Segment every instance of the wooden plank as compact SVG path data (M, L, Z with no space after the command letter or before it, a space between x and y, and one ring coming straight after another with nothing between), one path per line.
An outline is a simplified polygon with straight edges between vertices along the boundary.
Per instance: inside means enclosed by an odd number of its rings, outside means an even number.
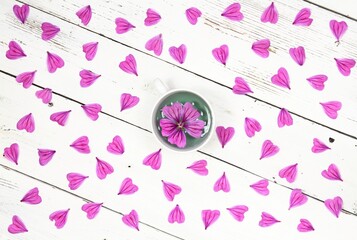
M168 47L173 45L177 46L185 42L188 48L188 57L182 68L229 87L234 86L234 78L238 76L246 78L255 93L250 96L279 107L284 107L295 113L353 136L357 137L357 112L352 106L356 105L356 98L354 93L357 88L357 82L351 80L357 78L357 72L353 70L350 77L344 77L338 72L334 58L352 58L357 59L357 44L355 40L357 36L357 26L356 22L302 1L294 1L287 3L283 1L274 1L280 13L280 21L275 25L261 23L259 19L263 11L272 2L267 0L240 1L245 19L238 23L227 20L219 15L231 2L226 0L214 1L196 1L194 5L201 9L203 15L197 26L191 26L185 18L184 11L193 5L190 1L182 1L175 3L164 1L123 1L119 3L103 1L87 1L81 5L76 1L69 0L53 3L46 0L39 1L25 0L28 4L72 23L79 24L80 22L75 13L82 5L90 4L94 13L92 21L86 28L143 52L148 53L144 48L146 41L157 34L162 33L164 41L164 52L159 58L165 61L175 64L168 52ZM338 47L329 28L330 19L345 20L350 27ZM323 112L319 102L325 102L337 99L344 104L337 121L329 119ZM310 8L315 22L308 28L294 27L292 23L297 12L304 7ZM270 79L280 67L285 67L289 72L292 90L286 90L272 84ZM251 51L251 45L255 40L269 38L271 42L271 56L267 59L262 59ZM226 66L215 62L210 50L226 43L230 49L230 56ZM326 74L329 78L324 92L317 92L307 83L306 78L318 74ZM290 47L305 46L307 59L303 67L298 66L290 57L288 52ZM145 27L143 23L146 10L150 7L157 10L162 16L160 23L151 28ZM137 27L128 33L120 35L116 34L114 20L118 17L124 17ZM62 42L59 36L55 41Z
M116 239L119 237L122 239L166 239L171 240L176 238L155 229L142 224L139 231L134 231L123 224L121 215L108 208L104 204L96 218L88 220L85 213L81 209L82 205L89 201L57 187L35 179L27 177L13 169L0 165L0 197L1 201L0 218L0 235L1 239L7 240L36 239L40 240L51 239L72 239L76 238L91 239ZM55 229L54 222L49 221L49 216L52 212L70 208L66 225L60 230ZM12 223L12 217L15 215L19 216L28 230L28 232L16 235L10 234L7 230L8 226ZM27 192L35 187L39 188L39 194L43 201L37 205L32 205L20 202L20 201Z
M345 197L345 210L356 213L355 205L357 201L354 192L356 181L353 176L356 169L352 156L357 156L356 141L350 138L295 116L293 126L279 129L276 123L279 110L273 108L263 103L245 97L228 94L226 88L220 86L161 62L150 57L114 43L103 38L99 38L78 27L63 23L59 39L67 39L67 44L61 47L57 44L48 43L38 44L40 33L36 32L43 18L56 24L56 19L32 9L31 14L34 34L31 34L29 28L17 25L11 25L14 19L8 10L12 6L8 3L6 13L0 15L5 17L6 25L2 29L10 31L9 26L13 26L11 34L3 36L5 40L2 44L7 43L7 38L21 40L30 58L10 62L1 55L2 66L8 71L17 75L22 72L37 69L35 83L45 87L49 87L60 93L75 99L83 103L101 103L105 112L146 129L150 130L150 120L151 110L160 95L155 89L152 83L155 78L165 79L167 84L172 88L188 88L201 94L210 100L217 118L216 125L233 126L236 130L236 137L222 150L216 137L214 138L201 150L205 153L219 158L243 169L288 187L299 187L311 195L320 199L327 199L332 192ZM54 51L63 57L66 62L66 68L52 74L47 73L45 62L46 50ZM138 79L122 72L117 66L119 61L123 60L128 53L133 53L137 59L139 66L139 75ZM93 86L83 90L79 85L79 72L83 67L103 75ZM273 159L259 161L261 145L265 139L270 139L281 148L280 153ZM100 41L100 49L94 63L85 62L81 49L82 43L94 40ZM330 183L321 176L321 172L332 163L337 164L346 180L342 183ZM262 133L251 139L245 136L244 127L244 117L252 117L258 119L263 127ZM140 97L141 101L138 106L127 111L120 112L119 98L122 92L129 92ZM284 167L299 162L299 176L294 184L288 184L285 180L278 177L278 171ZM320 139L330 146L333 150L317 155L311 152L312 141L315 137ZM118 59L118 62L107 61L107 59ZM335 139L334 143L328 144L330 138ZM161 69L161 71L152 71L152 69ZM26 33L26 38L21 37ZM15 26L22 28L17 30Z
M16 82L8 76L0 74L1 85L8 91L1 91L0 112L1 125L0 147L3 148L16 141L21 146L18 166L5 159L1 159L1 164L53 185L59 188L68 190L66 176L68 172L77 172L90 176L80 188L74 191L76 195L97 202L104 202L107 207L122 213L126 213L135 208L142 221L164 231L185 239L234 239L238 236L245 239L274 239L282 232L289 232L289 237L298 239L303 235L296 230L300 218L308 218L317 231L307 234L305 239L315 239L338 238L342 233L347 236L352 236L357 225L357 216L343 212L337 220L327 209L322 202L310 197L305 205L288 210L289 200L291 190L273 182L269 183L270 194L266 198L257 194L248 186L261 178L196 152L178 154L165 149L161 150L163 158L161 167L157 172L142 164L142 158L161 147L151 134L102 114L97 122L89 121L78 104L58 96L54 96L54 105L49 107L40 103L33 96L38 87L33 86L27 90L17 86ZM52 201L48 206L35 214L25 213L31 207L21 210L15 206L8 209L7 217L15 212L28 217L30 223L32 218L41 219L46 218L51 210L63 207L73 209L68 224L63 230L66 237L72 230L80 236L79 232L84 229L80 223L85 220L79 207L84 201L60 193L61 201L55 201L58 191L44 186L43 192L44 202ZM14 174L0 167L1 178L20 188L5 199L19 199L25 190L34 185L30 179L23 180L21 174ZM131 237L135 230L126 230L120 226L115 230L108 224L104 230L101 222L112 221L110 217L102 216L98 218L99 225L92 224L89 232L101 229L95 236L107 231L112 231L114 235ZM31 110L36 122L36 130L31 134L15 129L17 119ZM113 165L115 172L102 181L95 176L95 157L103 159ZM202 209L217 209L221 211L220 219L206 231L200 218ZM106 151L106 147L116 133L122 137L125 145L125 153L121 156L114 156ZM91 154L81 154L70 148L69 144L80 135L89 136ZM168 202L163 193L161 180L178 184L183 189L173 202ZM190 163L203 158L208 162L209 176L203 177L195 174L186 168ZM134 183L139 187L139 191L132 195L122 196L117 195L121 181L127 177L132 178ZM177 204L181 205L187 220L181 225L167 223L167 217L170 211ZM226 209L238 204L248 205L249 209L243 222L239 223L230 216ZM51 148L57 151L53 159L44 168L38 164L37 148ZM48 120L50 113L72 109L66 126L62 127ZM282 222L269 228L258 227L262 210L271 213ZM227 193L213 191L214 182L221 176L224 171L231 184L231 191ZM51 236L55 230L49 227L33 231L35 235ZM338 193L329 188L329 199ZM341 196L348 202L347 196ZM346 178L345 182L354 181ZM149 235L150 239L158 239ZM48 221L45 225L52 225Z

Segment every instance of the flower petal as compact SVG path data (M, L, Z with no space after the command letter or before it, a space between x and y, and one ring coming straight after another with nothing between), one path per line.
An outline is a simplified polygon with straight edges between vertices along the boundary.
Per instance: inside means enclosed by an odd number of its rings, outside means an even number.
M168 222L171 223L177 222L179 224L183 223L185 220L185 216L183 212L179 206L180 205L176 205L176 206L170 213L168 218Z
M200 138L202 134L202 131L205 125L205 122L201 120L195 120L197 121L187 122L185 124L185 129L188 134L194 138Z
M242 222L244 220L244 216L245 212L247 212L249 208L247 206L243 205L239 205L229 208L227 208L227 209L234 218L235 219L240 222Z
M198 160L200 161L195 161L193 164L186 168L191 170L199 175L203 176L207 176L208 175L207 162L206 160Z
M282 178L286 178L286 179L289 183L293 183L295 181L297 174L297 168L298 164L296 163L297 164L290 165L284 168L279 171L279 176Z
M221 190L224 192L229 192L230 190L230 184L226 176L225 171L222 176L215 182L214 187L214 191L217 192Z
M177 127L177 124L172 121L173 120L167 119L161 119L160 122L161 132L162 136L167 137L173 134L173 133Z
M192 7L188 9L185 12L186 16L188 21L193 25L197 24L199 16L200 18L202 14L200 10L194 7Z
M261 217L261 219L259 223L259 226L263 227L267 227L279 222L281 222L275 218L270 214L265 212L262 212Z
M176 128L173 132L168 138L168 141L172 144L178 145L176 146L183 149L186 145L186 136L183 130L179 128Z
M220 211L218 210L202 210L201 215L205 228L205 230L215 222L217 221L220 216Z
M313 20L314 19L310 18L311 14L311 10L308 8L304 8L300 10L296 16L294 21L293 24L293 25L298 26L310 26Z
M272 2L270 6L266 8L261 17L261 21L264 23L271 22L269 23L276 24L278 20L278 13L277 9L274 4L274 2Z

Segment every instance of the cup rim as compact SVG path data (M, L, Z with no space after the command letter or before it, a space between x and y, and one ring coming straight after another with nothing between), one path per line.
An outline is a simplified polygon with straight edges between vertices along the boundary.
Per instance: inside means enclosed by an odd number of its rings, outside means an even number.
M184 153L196 151L204 146L211 138L214 131L213 128L214 128L215 120L215 116L210 103L200 94L194 91L186 89L180 89L173 89L168 91L162 96L157 100L152 110L151 117L151 122L152 132L154 133L155 137L159 143L163 145L166 148L176 152L186 152ZM179 91L189 92L194 94L201 98L207 105L209 110L210 110L211 116L211 124L208 135L202 142L195 147L190 149L183 149L177 148L170 144L161 140L161 136L157 135L160 133L156 128L155 120L156 122L155 116L159 106L159 103L165 98L169 95Z

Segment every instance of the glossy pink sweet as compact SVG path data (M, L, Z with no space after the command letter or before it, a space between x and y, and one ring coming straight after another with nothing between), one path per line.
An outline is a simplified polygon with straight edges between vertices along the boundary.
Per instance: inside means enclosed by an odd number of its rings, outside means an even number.
M125 178L121 184L118 194L119 195L129 195L133 194L139 190L138 186L134 184L133 183L131 178Z
M169 52L171 57L179 63L182 64L185 62L187 51L186 45L184 44L182 44L178 47L173 46L169 48Z
M261 220L259 222L259 226L264 227L268 227L275 224L281 222L278 220L270 214L265 212L262 212L261 216Z
M196 173L197 174L202 176L206 176L208 175L207 162L206 160L198 160L200 161L196 161L191 165L186 168L189 169Z
M202 14L200 10L194 7L190 7L192 8L187 9L185 12L187 20L193 25L196 25L198 21L198 18L201 17Z
M255 119L246 117L244 126L246 135L251 138L251 137L255 136L256 131L257 132L260 132L262 128L259 122Z
M108 175L113 173L114 172L114 168L107 162L96 157L97 162L96 169L96 173L97 177L101 180L105 179L107 176Z
M47 104L51 102L52 98L52 90L48 88L43 88L45 89L38 90L35 94L37 98L41 99L44 104Z
M224 65L226 65L226 61L227 61L229 54L229 50L228 46L224 44L219 47L212 50L212 53L214 57L216 60Z
M163 43L162 34L158 34L160 35L155 36L147 41L145 45L145 48L149 51L153 51L156 56L160 56L162 52L163 47Z
M87 176L77 173L68 173L67 176L66 176L69 183L68 185L71 190L75 190L78 189L89 176Z
M260 161L261 160L265 158L271 157L278 153L280 149L279 148L279 147L275 145L269 140L265 140L263 143L261 151Z
M162 158L161 153L161 149L160 149L157 151L152 153L145 157L144 161L143 159L143 164L147 166L149 166L153 169L156 170L160 169L161 165Z
M227 208L227 209L233 217L235 219L240 222L242 222L244 220L244 216L245 212L246 212L250 209L247 206L243 205L236 205L238 206L234 206L230 208Z
M290 200L289 211L292 208L299 206L300 206L306 203L308 199L307 196L302 193L301 189L293 189L290 196Z
M225 128L223 126L220 126L216 127L216 133L219 141L222 147L222 148L233 138L235 131L233 127L229 127Z
M339 22L335 20L331 20L329 24L331 30L337 41L338 43L342 37L345 33L347 31L348 27L347 23L344 21Z
M94 219L96 217L100 210L103 204L104 203L87 203L83 205L82 204L81 210L87 213L86 215L88 219Z
M297 14L293 22L293 25L298 26L310 26L313 21L313 20L314 19L310 18L311 14L311 10L308 8L302 8Z
M204 224L205 230L207 230L213 223L217 221L220 216L220 211L218 210L202 210L201 214L202 220Z
M107 151L114 154L119 155L123 154L125 150L124 144L121 137L117 135L113 138L113 139L111 143L109 143L107 147Z
M240 95L244 95L249 93L253 93L253 92L248 84L244 79L240 77L236 77L235 80L235 85L233 87L233 93Z
M264 179L262 180L261 180L249 186L253 189L258 193L264 196L270 195L269 194L269 188L268 190L269 181Z
M54 113L50 115L50 120L56 122L61 126L65 126L65 125L67 122L69 115L71 111L72 110L67 110L69 111L63 111Z
M25 4L20 7L19 5L14 5L13 7L13 11L17 19L21 21L21 23L25 23L28 17L30 9L28 5L26 4Z
M90 153L89 140L87 136L81 136L73 142L70 146L71 147L78 151L78 152L86 154Z
M166 182L162 180L163 186L163 191L165 196L169 201L173 201L176 195L180 194L182 190L180 186L177 185L172 183Z
M138 232L139 230L139 225L138 227L139 222L139 218L137 212L134 210L132 210L129 214L125 215L122 217L122 221L128 226L137 230Z
M86 104L81 106L85 113L91 120L96 121L99 117L99 113L101 112L102 108L100 104L99 104L93 103L95 104Z
M86 26L90 21L92 17L92 12L91 7L92 6L88 5L84 7L83 7L76 12L76 14L80 20L81 20L82 24Z
M261 21L264 23L271 22L269 23L276 24L278 21L278 14L279 16L277 9L274 4L274 2L272 2L270 6L265 9L261 16Z
M84 69L80 71L79 76L81 77L80 84L81 87L86 88L92 85L97 79L101 77L101 75L95 73L89 70Z
M45 166L46 165L51 161L53 157L56 152L55 150L45 149L38 149L39 162L41 166Z
M342 209L343 203L343 201L341 197L338 196L332 199L328 199L324 201L324 203L326 207L332 214L338 218L340 213Z
M298 65L302 66L306 60L305 51L304 47L300 46L296 48L291 48L289 49L289 53L291 57Z
M127 32L136 27L130 23L130 22L123 18L116 18L115 22L116 24L116 31L118 34L122 34Z
M119 66L121 70L122 70L127 73L136 75L137 76L138 76L137 69L137 64L135 58L132 54L129 54L124 61L120 62Z
M283 107L279 113L277 123L278 121L278 127L281 128L285 126L291 126L293 124L293 120L291 114L284 108Z
M307 80L314 89L321 91L325 88L324 84L328 79L329 78L325 75L321 74L317 75L315 75L308 78L307 79Z
M41 38L46 41L48 41L52 39L60 32L60 28L59 27L48 22L43 22L41 26L42 31Z
M179 205L177 204L174 209L172 209L168 217L168 222L172 224L176 222L179 224L184 223L185 221L185 217L184 213L181 209Z
M311 149L313 153L319 153L323 152L327 150L328 150L332 149L329 147L320 140L316 138L314 138L313 141L313 145L312 149Z
M17 165L18 165L19 153L19 145L16 143L14 143L9 146L11 147L5 147L4 150L3 156L7 159L13 162Z
M55 221L55 225L57 229L60 229L64 227L67 221L68 215L70 209L66 209L68 210L62 210L56 211L51 214L50 214L49 218L51 221Z
M47 53L47 68L50 74L51 73L55 73L58 68L62 68L64 65L65 64L62 58L56 54L48 52Z
M213 188L215 192L221 191L225 192L229 192L230 190L230 184L227 177L226 176L225 171L222 176L215 182L214 187L215 188Z
M83 44L82 49L82 50L85 54L85 58L89 61L92 61L96 55L98 48L98 44L100 43L96 42L89 42L85 44Z
M8 227L8 232L12 234L17 234L21 233L28 232L28 231L23 221L16 215L15 214L12 218L12 222Z
M280 67L282 68L279 68L278 72L275 76L274 74L271 79L272 83L278 86L289 89L290 91L290 80L289 75L287 71L284 67Z
M20 58L28 56L24 53L24 52L20 45L16 42L14 41L10 41L8 45L9 49L6 52L6 58L10 59L11 60L15 60Z
M150 8L148 10L147 8L146 16L147 16L144 21L145 26L151 26L157 24L161 19L161 17L159 13L158 13L154 10Z
M356 61L353 59L342 58L338 59L339 58L334 58L335 61L339 71L343 76L349 76L351 73L351 69L356 66Z
M306 219L300 219L300 223L298 224L297 228L299 232L308 232L313 231L315 230L311 223L311 222Z
M320 102L320 104L323 108L324 111L326 115L332 119L336 119L338 116L338 112L342 107L342 103L338 101L330 101L328 102L323 102L325 103Z
M36 187L27 192L21 200L20 202L23 202L28 204L35 205L40 204L42 202L42 198L40 197L38 188Z
M22 83L24 88L29 88L32 84L34 80L35 74L38 71L34 71L32 72L25 72L20 74L16 77L16 81L19 83Z
M270 41L269 39L261 39L263 40L259 40L253 43L251 49L258 55L263 58L267 58L269 57L269 53Z
M240 11L241 9L241 7L239 3L234 3L230 5L224 10L224 12L220 15L234 21L239 21L243 20L244 16Z
M134 96L128 93L123 93L121 96L121 101L120 99L121 106L121 110L119 111L124 111L124 110L132 108L138 104L140 100L140 98L136 96Z
M321 175L327 179L332 180L334 180L343 181L339 170L337 166L334 164L330 164L327 170L323 170L321 174L323 174Z
M286 167L285 167L279 171L279 175L281 178L285 178L289 183L293 183L295 181L297 174L298 169L297 168L298 164L296 163L297 164L290 165Z
M35 128L35 124L34 119L32 115L32 113L28 113L30 114L26 115L20 119L17 123L17 129L20 130L24 130L30 133L34 132Z

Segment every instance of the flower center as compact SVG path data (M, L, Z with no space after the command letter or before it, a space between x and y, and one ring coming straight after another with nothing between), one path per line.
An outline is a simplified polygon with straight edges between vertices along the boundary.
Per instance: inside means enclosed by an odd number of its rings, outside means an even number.
M185 124L183 123L185 122L179 122L178 124L178 128L183 129Z

